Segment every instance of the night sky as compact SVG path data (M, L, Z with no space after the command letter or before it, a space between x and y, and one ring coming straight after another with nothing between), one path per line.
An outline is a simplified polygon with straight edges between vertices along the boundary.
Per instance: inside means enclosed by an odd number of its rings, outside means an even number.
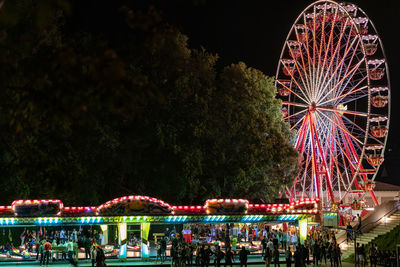
M116 42L119 37L125 34L125 27L122 16L118 11L120 5L127 5L134 9L143 8L150 4L162 10L166 21L176 26L189 37L189 47L199 49L202 45L208 52L217 53L220 57L218 67L222 67L242 60L249 66L259 69L267 75L274 76L282 47L287 34L295 20L302 10L314 1L284 1L280 0L276 1L239 1L191 0L178 1L174 0L130 1L74 1L72 12L66 26L71 30L83 29L88 31L99 32ZM389 136L385 160L380 170L377 180L400 185L400 171L397 165L400 161L400 147L398 138L400 131L398 123L400 107L397 103L400 97L397 89L400 83L399 72L399 14L396 0L358 0L353 2L366 12L369 17L374 23L383 42L389 66L391 80L392 106Z

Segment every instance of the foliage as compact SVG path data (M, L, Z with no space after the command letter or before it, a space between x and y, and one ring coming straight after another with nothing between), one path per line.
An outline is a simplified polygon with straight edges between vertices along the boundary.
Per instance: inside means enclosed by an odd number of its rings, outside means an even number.
M0 107L0 168L1 204L20 198L59 198L68 205L97 204L121 195L134 194L151 195L172 203L193 201L198 203L210 197L239 197L270 200L284 183L289 185L297 171L297 154L290 143L289 127L281 121L280 104L276 98L272 79L242 63L233 64L220 71L215 67L219 56L208 53L202 48L197 50L188 48L188 38L172 26L164 22L158 11L150 7L147 12L121 7L120 14L125 19L123 33L117 40L95 33L81 31L69 33L64 32L65 12L70 8L63 6L64 1L46 2L44 7L33 1L23 0L17 4L6 1L1 13L13 10L0 23L1 83ZM35 23L39 19L40 7L46 11L46 19Z

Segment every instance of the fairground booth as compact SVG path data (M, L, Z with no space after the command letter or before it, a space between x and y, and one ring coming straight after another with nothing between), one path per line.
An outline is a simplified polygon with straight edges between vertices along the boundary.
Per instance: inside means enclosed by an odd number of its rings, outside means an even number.
M318 212L318 199L305 199L290 203L270 204L250 204L248 200L242 199L211 199L198 206L172 206L158 199L145 196L135 196L126 196L109 201L97 207L65 207L60 200L16 200L9 206L0 206L0 261L32 261L37 259L40 243L47 241L52 243L52 257L57 260L66 260L67 242L73 242L76 255L80 259L88 258L91 246L101 246L107 258L140 258L145 259L156 255L155 248L162 238L167 247L167 256L173 239L180 239L193 244L213 244L217 242L223 248L228 241L234 246L246 246L256 253L260 248L260 240L270 231L279 231L287 233L288 238L293 235L302 243L307 234L308 226L313 223L315 216Z

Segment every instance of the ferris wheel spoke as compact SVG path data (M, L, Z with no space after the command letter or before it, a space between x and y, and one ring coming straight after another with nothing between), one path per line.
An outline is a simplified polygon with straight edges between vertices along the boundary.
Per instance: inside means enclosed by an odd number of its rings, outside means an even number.
M335 138L333 137L333 133L335 130L335 129L332 124L330 126L331 130L329 133L330 137L327 142L329 144L331 144L330 155L330 162L332 162L333 161L336 167L337 173L337 179L341 180L345 188L342 175L340 172L339 168L339 164L337 160L337 157L332 153L337 150L335 149L334 149L337 145L341 145L340 144L336 144ZM341 194L340 185L340 181L332 181L332 184L335 185L337 184L337 186L339 193L339 198L341 201ZM344 158L343 153L343 151L338 151L342 154L342 158ZM348 178L348 173L346 173L347 177L347 180L350 181L349 176ZM326 128L330 127L328 125L327 125L322 126ZM318 120L322 123L325 124L323 120Z
M336 143L336 147L339 148L339 152L341 153L343 159L347 158L349 165L353 167L351 168L354 168L354 166L351 159L349 158L349 154L348 154L344 151L342 147L345 144L342 142L338 142L340 141L336 138L339 137L338 129L339 128L335 127L336 132L335 135L332 135L332 138L335 143ZM327 128L330 126L326 125L326 124L324 120L319 120L319 121L326 126L323 126ZM344 165L346 162L347 161L343 161ZM342 138L341 140L343 141Z
M365 135L368 135L368 138L370 138L377 142L378 144L383 145L384 145L384 142L381 141L376 138L368 132L366 131L358 125L351 120L345 116L342 116L342 117L347 120L346 121L350 123L356 127L358 129Z
M304 150L306 137L308 135L307 126L306 126L308 123L308 114L305 114L307 115L303 117L302 124L299 130L299 134L297 136L296 145L295 143L295 148L302 154ZM300 123L300 120L299 121Z
M299 115L304 112L308 110L304 109L302 110L297 112L293 114L287 116L283 118L282 119L282 120L286 120L292 117Z
M300 55L302 64L301 69L301 71L298 63L296 59L295 61L295 65L300 75L301 75L302 72L304 72L305 80L307 82L308 90L309 95L311 92L309 91L311 87L310 82L310 77L311 76L307 75L306 65L305 65L303 53L301 52ZM301 44L298 31L297 30L295 27L296 37L296 38L300 45ZM303 51L302 50L301 45L300 46L300 51ZM307 30L306 32L306 39L307 37Z
M301 119L296 122L293 126L292 125L290 129L292 132L293 129L301 123L304 123L304 118L306 117L302 117Z
M379 114L363 112L360 111L344 110L339 109L327 106L325 107L319 107L318 105L317 110L322 111L326 111L336 113L336 115L338 115L337 113L353 115L357 116L366 117L370 116L371 117L380 116Z
M333 34L335 27L334 22L336 19L338 10L336 9L335 13L334 18L331 23L331 30L330 32L328 41L324 47L325 52L324 61L323 59L322 69L324 69L326 64L327 58L328 58L329 46L330 46L333 35ZM318 78L318 84L322 83L321 82L322 77L324 73L322 70Z
M285 63L282 62L282 63L284 67L288 72L290 75L292 79L292 82L293 80L301 92L305 99L307 99L308 102L306 103L310 103L310 101L308 96L309 95L305 93L300 85L294 77L292 73ZM302 80L304 87L305 91L308 91L308 89L303 79L303 78L300 79ZM301 71L300 74L301 76ZM289 49L291 49L290 47Z
M349 71L349 69L353 62L353 60L358 48L359 42L358 42L356 47L353 50L353 52L349 61L348 63L347 61L347 66L343 75L347 75L347 74ZM339 95L342 94L346 87L349 82L350 82L351 78L349 79L348 79L344 86L338 87L342 89L335 91L338 93L335 95ZM341 75L342 69L344 64L341 64L341 65L338 77L342 76ZM353 77L354 73L358 70L358 66L357 69L354 70ZM366 78L366 75L365 76Z
M282 101L282 104L285 105L300 107L307 108L310 106L307 104L300 103L294 102Z
M312 92L313 90L312 85L312 81L311 79L312 75L311 64L311 60L309 48L309 36L307 28L308 30L308 25L306 21L306 16L304 12L303 14L303 18L304 24L306 28L305 30L306 42L305 48L307 55L308 62L307 60L307 62L309 75L310 85L310 95L311 99L313 97ZM303 64L304 66L304 61Z
M328 77L334 62L335 58L339 58L337 56L339 53L341 45L341 42L343 38L344 34L344 26L341 26L341 29L339 38L335 47L333 55L331 55L331 59L328 67L327 68L326 74L325 74L323 79L321 83L321 78L319 78L319 84L322 85L325 83L327 77ZM320 90L317 98L317 100L320 96L324 91L325 90ZM330 83L330 80L334 78L333 77L331 74L331 79L327 82ZM333 47L333 39L332 41L332 49ZM334 73L337 71L335 70L333 73ZM353 43L355 40L354 38ZM349 39L347 42L348 43Z
M351 58L352 59L354 56L355 51L357 51L359 43L360 43L358 38L356 37L358 36L354 36L353 41L356 40L358 41L354 49L353 44L354 44L353 42L351 46L350 44L349 46L351 38L349 37L345 43L344 50L347 51L353 51ZM344 66L343 62L338 65L339 67L339 68L336 72L335 70L336 77L334 77L338 80L340 76L341 78L342 72L343 66ZM345 53L341 58L340 55L340 49L339 52L337 55L337 60L340 58L346 60L347 57L349 52ZM347 62L347 67L351 66L351 61L350 59L350 62ZM343 31L347 30L346 29L346 27L340 29ZM350 34L349 36L351 36ZM350 30L351 32L351 29Z
M278 79L276 81L288 90L295 95L300 99L306 103L307 103L307 101L296 93L296 92L292 90L283 83Z
M327 119L336 126L343 131L343 132L352 137L352 139L361 145L365 144L363 142L359 140L355 137L347 130L347 128L346 130L344 125L341 125L336 122L328 116L326 116L322 111L321 113L318 109L318 113L325 117Z
M325 171L325 183L326 181L328 187L329 193L333 202L335 201L331 183L331 178L329 175L326 162L326 158L324 155L322 147L320 141L312 116L310 116L310 121L311 133L314 132L314 137L312 137L313 142L315 137L316 144L314 144L313 147L316 145L318 150L320 153L318 158L322 161L323 167ZM318 169L316 169L316 174L318 177ZM315 154L317 150L313 150L314 155ZM319 188L319 190L318 191L322 188Z
M347 141L348 141L347 143L350 148L350 150L353 154L353 156L358 164L360 163L360 159L358 155L355 150L353 143L349 137L351 136L346 132L343 132ZM342 119L342 117L335 113L337 121L342 125L344 125L344 123ZM362 151L362 147L358 146L358 148L361 152Z
M325 105L336 100L339 100L335 102L341 102L339 101L345 98L345 97L350 95L368 88L368 86L366 85L358 88L353 87L349 92L345 93L331 99L325 101L321 103L318 104L321 105ZM365 80L366 76L357 84L358 86L361 82Z
M333 72L330 72L331 68L334 66L333 63L335 56L332 57L330 66L329 67L327 70L323 80L320 86L322 89L320 92L319 96L322 97L322 95L326 95L322 98L325 98L332 90L332 89L326 93L326 90L331 83L331 82L335 77L337 75L330 75L331 73L337 73L337 72L339 68L343 63L351 48L354 44L358 40L357 45L358 47L359 40L357 39L355 37L350 45L351 46L347 48L343 56L340 61L339 61L335 64L335 68ZM326 80L329 75L331 76L330 77L327 82ZM321 101L321 99L318 100Z
M346 75L341 78L339 82L334 85L326 94L319 99L317 103L318 103L327 98L348 76L351 75L349 78L350 79L352 78L355 72L364 61L364 59L363 59L355 65ZM325 88L327 88L326 85Z
M346 152L347 153L352 156L357 164L357 168L352 165L351 166L352 178L350 182L349 183L349 187L350 189L353 184L356 186L356 189L360 189L359 188L357 177L357 174L359 170L359 167L361 163L356 152L355 151L353 146L347 134L342 132L341 134L344 136L343 140L347 140L347 143L346 141L344 142L345 146Z
M326 9L326 3L325 3L323 11L323 16L321 30L321 37L319 43L318 56L317 71L315 77L316 77L316 81L314 82L319 83L317 82L317 78L319 75L320 69L322 69L321 66L321 60L322 46L325 41L325 27ZM316 23L315 21L314 23Z

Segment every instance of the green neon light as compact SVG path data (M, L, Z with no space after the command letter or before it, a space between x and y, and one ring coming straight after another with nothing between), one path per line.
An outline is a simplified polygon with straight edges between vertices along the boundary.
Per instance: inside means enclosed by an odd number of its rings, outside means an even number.
M267 222L293 221L298 219L311 217L313 215L301 214L271 215L211 215L189 216L185 215L153 216L95 216L73 217L38 217L34 218L30 217L20 217L14 218L6 217L0 218L0 225L14 225L18 224L29 225L43 225L66 224L95 224L128 223L147 223L151 222L156 223L186 223L209 222L218 223L227 221L234 222L242 222L246 223L251 222L259 222L263 221Z

